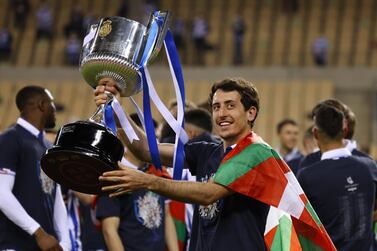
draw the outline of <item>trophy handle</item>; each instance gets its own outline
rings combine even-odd
[[[106,106],[113,101],[114,97],[113,94],[107,91],[105,91],[105,93],[107,96],[107,101],[106,103],[99,106],[97,108],[93,115],[89,118],[89,121],[92,122],[100,124],[105,125],[104,117],[105,111]]]
[[[141,50],[143,53],[139,53],[139,57],[137,61],[141,63],[141,59],[146,50],[148,50],[151,48],[146,48],[147,46],[147,42],[152,34],[151,33],[152,24],[156,22],[162,22],[162,24],[158,26],[158,30],[156,40],[152,47],[153,47],[151,55],[145,60],[147,64],[150,64],[157,56],[160,50],[161,49],[168,29],[170,16],[170,12],[168,11],[156,11],[150,15],[149,21],[147,27],[147,31],[143,39]]]

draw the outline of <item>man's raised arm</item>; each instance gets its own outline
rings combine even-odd
[[[127,148],[140,160],[146,162],[152,162],[152,160],[149,149],[146,135],[143,130],[136,125],[128,115],[126,115],[137,135],[140,140],[133,140],[133,142],[130,142],[127,136],[122,128],[121,129],[118,121],[117,124],[118,137]],[[116,84],[113,79],[109,78],[103,78],[99,83],[94,93],[96,105],[98,106],[106,103],[107,99],[107,94],[106,96],[105,91],[111,92],[114,95],[120,94],[118,88],[117,90]],[[171,166],[173,162],[174,152],[174,144],[159,144],[158,146],[160,154],[161,161],[162,165]]]

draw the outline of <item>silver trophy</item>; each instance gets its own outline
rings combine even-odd
[[[159,12],[152,13],[147,27],[138,22],[121,17],[110,17],[102,18],[99,23],[91,26],[87,35],[84,40],[80,62],[80,70],[86,82],[94,88],[96,87],[101,79],[107,77],[111,77],[117,82],[121,96],[127,97],[133,95],[142,90],[141,76],[139,70],[141,66],[143,57],[146,51],[152,51],[145,60],[149,64],[157,55],[162,46],[168,27],[169,12]],[[152,31],[152,27],[158,27],[158,31]],[[154,25],[158,21],[163,25]],[[154,41],[151,45],[150,41]]]
[[[168,12],[156,12],[150,17],[148,28],[137,22],[121,17],[109,17],[101,19],[99,23],[91,26],[83,44],[80,63],[80,70],[86,82],[95,88],[103,77],[111,77],[116,81],[122,96],[130,96],[139,92],[142,88],[141,78],[139,68],[152,61],[157,55],[162,45],[167,30]],[[103,173],[117,169],[117,162],[121,160],[124,152],[124,147],[120,141],[104,122],[105,105],[101,105],[88,121],[79,121],[64,125],[59,131],[53,147],[48,150],[41,159],[41,167],[49,177],[68,188],[84,193],[95,194],[100,194],[102,185],[97,178]]]

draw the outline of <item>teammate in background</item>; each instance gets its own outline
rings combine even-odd
[[[313,132],[321,152],[321,160],[298,171],[298,180],[338,250],[376,250],[373,228],[373,213],[377,191],[377,167],[375,162],[369,158],[353,156],[344,144],[343,140],[344,136],[344,116],[342,111],[326,103],[326,101],[318,104],[313,110],[314,122],[314,127]]]
[[[323,101],[323,103],[334,107],[343,112],[345,117],[345,121],[346,127],[344,132],[345,136],[343,140],[344,146],[350,151],[352,155],[371,158],[370,156],[362,152],[357,149],[357,142],[353,139],[356,123],[356,119],[355,115],[348,106],[338,100],[334,99],[330,99]],[[320,161],[321,157],[321,151],[317,151],[312,153],[304,157],[299,166],[299,169],[303,167],[309,166],[314,163]]]
[[[44,129],[55,127],[55,108],[52,95],[48,90],[37,86],[28,86],[21,89],[16,95],[16,104],[20,112],[20,117],[15,125],[6,130],[0,137],[0,250],[70,250],[67,223],[67,213],[62,196],[60,186],[50,179],[43,171],[40,166],[41,157],[52,144],[44,139]]]
[[[302,153],[298,150],[297,145],[298,143],[299,129],[297,124],[298,123],[291,119],[285,119],[278,123],[277,127],[277,131],[280,141],[280,145],[278,149],[279,154],[283,157],[284,161],[286,162],[295,175],[297,173],[298,167],[303,157]]]

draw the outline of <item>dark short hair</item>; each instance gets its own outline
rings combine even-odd
[[[328,99],[321,102],[315,107],[314,108],[312,112],[312,118],[314,115],[314,113],[317,106],[323,103],[336,108],[342,112],[343,112],[345,119],[347,122],[347,128],[348,128],[347,132],[345,136],[346,139],[351,139],[353,138],[356,124],[356,117],[355,115],[349,107],[340,101],[336,99]]]
[[[246,80],[242,78],[228,78],[221,81],[217,82],[213,84],[209,98],[209,103],[212,108],[213,97],[216,91],[220,89],[225,92],[237,91],[241,97],[241,103],[243,104],[245,112],[253,106],[255,107],[257,111],[254,120],[250,122],[250,126],[252,129],[254,122],[257,117],[260,108],[259,103],[259,95],[257,90],[255,86],[251,82]]]
[[[207,111],[203,109],[199,108],[197,108],[186,111],[184,116],[185,122],[191,124],[204,130],[208,132],[212,132],[212,121],[211,114]]]
[[[292,119],[286,119],[282,120],[282,121],[278,123],[277,128],[277,132],[279,135],[284,126],[289,125],[298,126],[297,122]]]
[[[130,115],[131,120],[132,120],[137,126],[141,128],[143,127],[141,122],[137,113],[133,113],[131,114]],[[154,128],[156,129],[158,125],[158,124],[152,117]]]
[[[314,118],[314,122],[317,128],[327,136],[328,138],[336,140],[342,139],[344,136],[343,127],[344,115],[342,111],[333,106],[324,103],[320,103],[314,108],[316,108],[313,112]]]
[[[19,90],[16,96],[16,105],[20,112],[24,110],[28,103],[34,99],[38,98],[43,95],[47,95],[44,88],[43,88],[39,86],[26,86]]]

